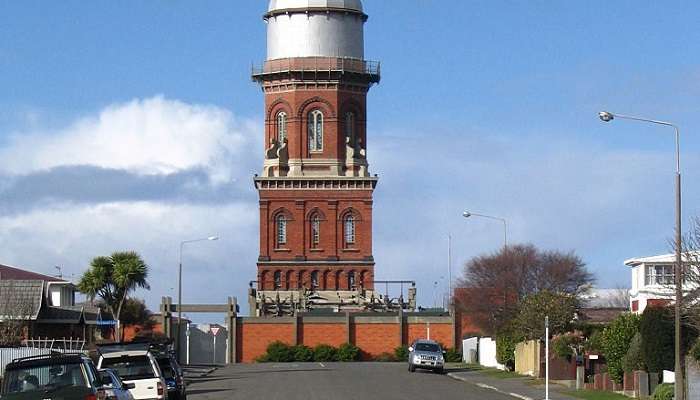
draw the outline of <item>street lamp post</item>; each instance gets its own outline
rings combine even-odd
[[[675,134],[676,162],[675,192],[676,190],[675,206],[676,220],[675,247],[676,263],[674,276],[675,288],[675,303],[674,307],[675,315],[675,344],[674,348],[675,354],[675,400],[685,400],[684,379],[682,370],[681,349],[681,313],[683,272],[682,261],[681,201],[681,183],[680,160],[680,135],[679,128],[675,125],[668,122],[618,114],[603,111],[599,113],[599,118],[605,122],[609,122],[617,118],[644,122],[673,127]]]
[[[463,217],[468,218],[473,216],[485,218],[495,220],[501,221],[503,223],[504,233],[504,251],[507,247],[507,223],[506,219],[498,217],[487,215],[469,212],[470,211],[464,211],[463,213]]]
[[[181,333],[182,311],[182,260],[183,248],[185,244],[203,241],[214,241],[219,239],[218,236],[208,236],[210,237],[188,240],[180,242],[179,253],[178,287],[178,305],[177,307],[178,317],[176,333],[177,334],[176,339],[177,356],[178,362],[181,362],[181,356],[180,358],[181,348]]]

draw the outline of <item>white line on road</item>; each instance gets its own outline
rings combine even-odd
[[[323,368],[325,368],[325,365],[323,363],[319,362],[319,365]]]
[[[501,390],[496,387],[483,383],[478,382],[473,384],[477,385],[476,386],[503,394],[511,396],[521,400],[535,400],[530,397],[510,392],[506,392]],[[451,378],[467,382],[469,382],[468,380],[458,376],[458,375],[451,373],[448,374]]]

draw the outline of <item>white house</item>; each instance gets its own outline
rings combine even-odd
[[[676,258],[676,254],[666,254],[654,256],[628,259],[624,262],[626,266],[630,267],[631,271],[630,308],[633,313],[641,314],[647,306],[664,305],[672,303],[675,298],[674,269]],[[697,288],[697,284],[687,284],[692,286],[684,287],[685,291]]]

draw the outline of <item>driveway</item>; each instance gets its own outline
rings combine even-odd
[[[458,381],[447,376],[424,371],[408,373],[406,363],[280,363],[235,365],[221,368],[206,376],[189,378],[188,393],[188,400],[223,399],[308,400],[407,399],[411,398],[449,400],[455,399],[480,400],[513,400],[512,397],[468,383]]]

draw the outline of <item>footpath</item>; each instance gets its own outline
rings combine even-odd
[[[451,378],[462,381],[490,390],[513,397],[514,399],[527,400],[540,400],[545,398],[545,389],[544,384],[527,377],[505,376],[500,374],[476,369],[472,370],[466,369],[457,369],[447,374]],[[577,400],[576,398],[562,393],[567,390],[565,387],[555,384],[550,384],[550,399],[555,400]]]

